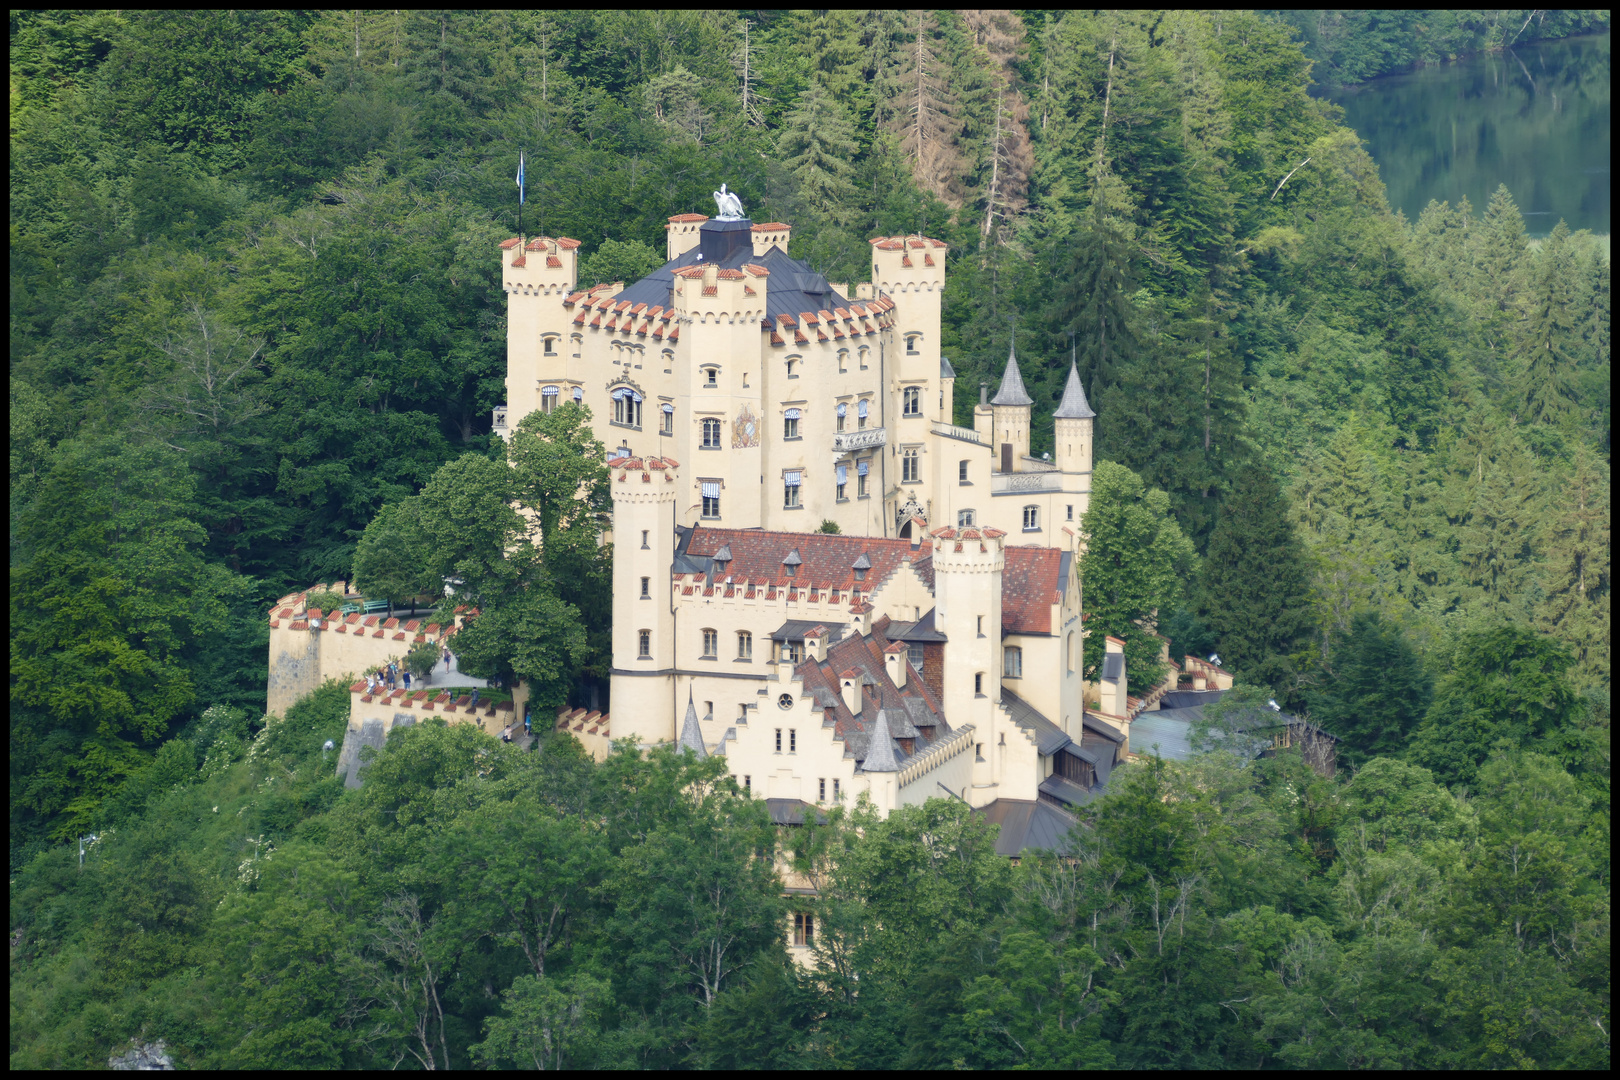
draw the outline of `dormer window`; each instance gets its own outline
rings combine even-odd
[[[797,549],[794,549],[784,558],[783,563],[784,573],[786,577],[793,578],[796,576],[796,571],[802,563],[802,559]]]
[[[863,552],[852,565],[854,580],[858,582],[864,581],[867,570],[871,568],[871,564],[867,553]]]

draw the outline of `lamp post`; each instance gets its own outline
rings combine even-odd
[[[79,869],[82,871],[85,855],[85,844],[87,840],[93,844],[99,837],[95,834],[82,835],[78,838],[79,852]]]

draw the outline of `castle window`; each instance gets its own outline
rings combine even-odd
[[[638,659],[651,659],[650,649],[651,631],[647,629],[638,630]]]
[[[966,459],[959,461],[959,485],[970,485],[969,474],[970,461]]]
[[[705,628],[701,631],[702,637],[702,659],[716,659],[718,647],[718,634],[716,630],[709,628]]]
[[[826,798],[826,778],[818,778],[818,790],[817,803],[825,802]]]
[[[839,373],[847,373],[847,364],[849,353],[849,349],[839,349],[837,355]]]
[[[714,367],[707,367],[703,369],[704,371],[704,384],[706,388],[716,388],[718,385],[718,368]]]
[[[720,497],[721,485],[720,480],[701,480],[700,484],[701,498],[701,514],[704,519],[718,519],[721,515]]]
[[[751,792],[751,774],[744,774],[743,779],[742,777],[744,790]]]
[[[791,709],[793,705],[793,696],[788,693],[784,693],[779,696],[778,701],[779,708],[784,710]],[[780,735],[780,729],[778,729],[778,739]]]
[[[558,339],[556,335],[548,335],[543,338],[543,354],[548,357],[557,355],[556,346]]]
[[[920,393],[920,387],[906,387],[903,391],[903,415],[907,417],[921,416]]]
[[[714,705],[713,701],[705,701],[705,713],[703,719],[713,721]]]
[[[924,647],[920,642],[907,642],[908,659],[911,667],[920,673],[923,669]]]
[[[572,395],[573,401],[577,404],[582,404],[583,400],[583,390],[579,386],[572,389]]]
[[[918,344],[922,335],[916,334],[911,334],[905,336],[906,350],[907,355],[919,355]]]
[[[722,429],[721,420],[714,418],[704,418],[701,423],[701,446],[705,449],[721,449],[721,433]]]
[[[847,487],[848,467],[844,464],[835,466],[836,488],[836,499],[841,502],[847,500]]]
[[[975,696],[983,696],[983,673],[976,673],[974,678]]]
[[[902,483],[914,483],[920,480],[920,451],[918,447],[905,447],[902,451]]]
[[[858,429],[863,430],[866,428],[869,411],[869,399],[862,399],[857,404],[857,409]]]
[[[804,912],[794,912],[793,943],[795,947],[812,947],[814,943],[814,915]]]
[[[833,790],[833,800],[835,803],[841,801],[841,784],[839,778],[834,778],[832,782]]]
[[[560,391],[558,386],[549,385],[542,388],[541,392],[540,411],[544,414],[549,414],[553,412],[558,404]]]
[[[862,459],[857,461],[857,496],[863,498],[868,497],[868,477],[870,465],[870,459]]]
[[[642,395],[629,387],[619,387],[610,394],[613,401],[613,424],[639,429],[642,422]]]
[[[1023,532],[1040,531],[1040,515],[1039,506],[1030,505],[1023,508]]]
[[[859,346],[859,365],[861,370],[866,370],[868,366],[870,347],[865,345]]]
[[[642,530],[641,537],[641,549],[646,550],[650,549],[649,539],[650,531],[648,530]]]
[[[801,416],[801,410],[793,408],[784,411],[784,440],[800,439],[799,423]]]
[[[737,659],[742,660],[750,660],[752,656],[752,633],[745,631],[737,633]],[[747,719],[745,711],[742,719]]]
[[[788,731],[788,751],[791,755],[796,753],[796,729],[791,727]]]
[[[1072,504],[1066,506],[1066,520],[1072,522],[1074,519],[1074,508]]]
[[[797,508],[801,506],[800,495],[800,490],[802,475],[800,471],[789,471],[784,474],[784,508]]]
[[[972,509],[959,510],[957,517],[957,527],[960,528],[972,527],[976,525],[976,512]]]
[[[1075,633],[1071,631],[1067,634],[1066,645],[1066,668],[1068,673],[1072,674],[1075,669]]]
[[[661,406],[662,420],[661,434],[666,435],[673,435],[674,425],[674,405],[666,403]]]
[[[644,576],[640,578],[640,597],[643,599],[650,599],[650,577]]]
[[[572,349],[572,356],[579,359],[582,341],[582,335],[577,333],[570,336],[570,341]]]
[[[1020,647],[1009,646],[1004,651],[1004,676],[1008,678],[1022,678],[1022,651]]]
[[[799,357],[791,357],[786,359],[786,370],[787,378],[791,379],[795,379],[799,377],[797,367],[803,358]]]
[[[802,640],[792,642],[783,642],[780,647],[780,656],[782,660],[797,665],[802,659]]]
[[[774,752],[781,753],[782,749],[782,735],[783,729],[776,727],[774,737]]]
[[[848,411],[848,404],[840,402],[836,408],[836,429],[839,433],[845,431],[847,413]]]

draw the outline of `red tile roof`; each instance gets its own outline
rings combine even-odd
[[[857,587],[868,593],[886,579],[908,558],[917,564],[928,559],[932,548],[926,540],[915,550],[908,540],[880,539],[820,533],[807,534],[701,527],[694,531],[686,553],[695,556],[711,557],[723,546],[730,546],[732,558],[724,571],[735,579],[787,588],[789,583],[846,590]],[[872,565],[862,582],[855,582],[852,566],[864,551]],[[792,579],[785,574],[782,561],[792,550],[798,550],[802,562]]]
[[[915,739],[912,755],[907,755],[897,745],[895,756],[904,762],[950,732],[941,704],[914,668],[908,676],[904,689],[896,688],[887,671],[883,653],[890,645],[879,630],[864,636],[850,636],[828,649],[826,661],[806,660],[794,673],[802,681],[803,693],[813,696],[823,716],[833,721],[835,736],[846,741],[846,755],[864,761],[869,737],[880,709],[888,711],[891,732],[916,732]],[[840,678],[857,678],[862,709],[859,715],[852,714],[841,696]]]
[[[1002,625],[1006,632],[1049,634],[1053,632],[1051,605],[1061,602],[1064,584],[1061,579],[1062,550],[1050,548],[1018,546],[1005,548],[1004,555]]]
[[[701,222],[709,220],[706,215],[693,213],[670,216],[667,220],[671,223],[682,223]]]

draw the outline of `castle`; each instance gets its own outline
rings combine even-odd
[[[502,281],[509,299],[507,400],[494,425],[572,400],[588,406],[609,453],[614,505],[612,716],[566,710],[557,722],[601,755],[612,738],[685,745],[701,757],[720,753],[738,782],[776,805],[825,805],[868,793],[881,810],[948,794],[1009,822],[1040,803],[1062,808],[1086,801],[1128,749],[1130,717],[1154,701],[1129,698],[1120,641],[1108,639],[1100,683],[1084,684],[1082,610],[1076,563],[1090,490],[1094,418],[1073,365],[1055,422],[1054,461],[1029,455],[1033,403],[1011,352],[995,397],[977,403],[972,429],[952,423],[955,374],[939,347],[946,244],[920,235],[873,239],[871,283],[835,285],[788,255],[789,226],[688,214],[668,219],[666,264],[638,283],[576,287],[577,241],[544,237],[502,243]]]

